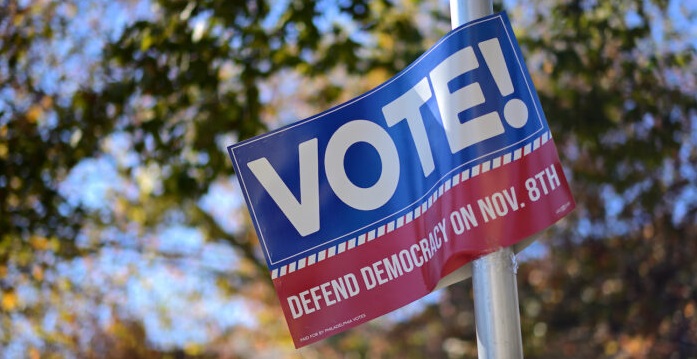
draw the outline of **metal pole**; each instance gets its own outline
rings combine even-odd
[[[522,340],[516,277],[517,265],[515,254],[511,248],[502,248],[474,261],[472,270],[478,354],[479,359],[515,358],[523,358]],[[451,26],[455,28],[465,23],[493,13],[493,0],[450,0],[451,18]]]
[[[517,265],[514,253],[511,248],[502,248],[495,252],[475,260],[473,264],[473,279],[475,314],[478,353],[479,359],[510,358],[523,358],[522,338],[520,326],[519,305],[516,278]]]
[[[493,0],[450,0],[451,20],[451,25],[453,29],[467,22],[489,15],[493,13]]]

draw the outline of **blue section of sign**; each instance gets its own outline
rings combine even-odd
[[[410,210],[441,183],[462,168],[523,146],[548,127],[506,14],[500,13],[466,24],[451,32],[402,72],[370,92],[313,117],[228,147],[270,269],[311,254]],[[410,104],[419,110],[408,113],[409,118],[386,117]],[[379,126],[368,139],[365,121]],[[387,106],[411,95],[391,113]],[[376,193],[390,195],[382,200]],[[327,160],[328,150],[335,155]],[[274,198],[270,191],[281,193]],[[292,195],[283,197],[284,190]]]

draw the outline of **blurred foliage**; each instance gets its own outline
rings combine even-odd
[[[8,357],[281,357],[332,358],[347,357],[453,358],[477,356],[470,285],[456,285],[444,290],[440,302],[397,324],[383,318],[294,352],[249,219],[229,213],[218,213],[203,203],[218,188],[235,187],[225,146],[338,104],[377,85],[410,63],[449,29],[447,2],[346,0],[332,1],[102,1],[5,0],[0,6],[0,349]],[[525,356],[535,358],[642,357],[697,358],[697,263],[697,192],[697,99],[694,30],[697,10],[677,1],[565,1],[529,0],[506,3],[579,205],[573,215],[539,237],[545,253],[522,264],[518,275]],[[185,339],[167,347],[153,343],[153,324],[125,309],[125,298],[134,298],[133,282],[153,286],[149,265],[164,263],[165,279],[180,283],[193,267],[198,282],[214,281],[217,293],[194,288],[184,300],[196,321],[213,296],[243,298],[257,325],[222,325],[204,317],[206,340]],[[166,247],[171,227],[191,228],[203,244],[195,251]],[[233,247],[237,256],[226,266],[214,266],[203,251],[216,245]],[[150,311],[163,328],[176,327],[172,297]],[[96,201],[86,201],[94,176],[106,182]],[[88,164],[97,170],[91,179],[77,178]]]

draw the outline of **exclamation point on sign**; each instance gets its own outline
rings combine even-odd
[[[496,37],[477,44],[500,92],[503,97],[510,95],[514,92],[512,81],[503,55],[499,41]],[[504,118],[510,126],[517,128],[522,128],[527,123],[528,117],[528,109],[525,103],[516,97],[507,101],[504,107]]]

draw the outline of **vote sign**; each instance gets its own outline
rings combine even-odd
[[[473,21],[452,31],[402,72],[370,92],[313,117],[228,147],[296,348],[303,346],[385,314],[428,294],[444,276],[485,253],[514,244],[557,221],[571,211],[574,206],[544,115],[505,12]]]

